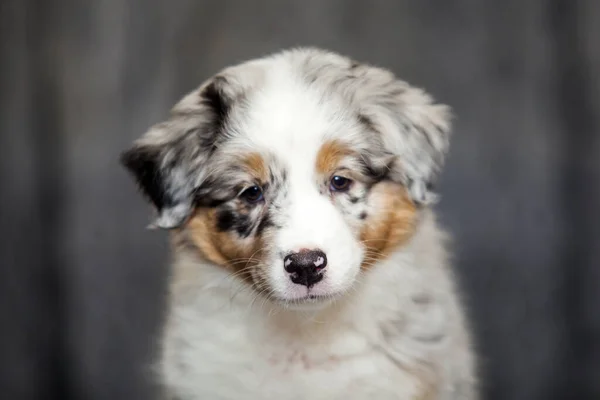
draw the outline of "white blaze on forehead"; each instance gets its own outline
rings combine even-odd
[[[280,254],[288,254],[303,248],[319,248],[327,255],[312,260],[315,268],[321,268],[327,264],[332,267],[324,275],[323,280],[311,290],[324,294],[347,289],[360,269],[362,250],[345,221],[328,196],[320,191],[324,181],[316,169],[317,154],[325,142],[339,138],[353,146],[355,142],[362,143],[362,129],[354,111],[333,94],[327,95],[317,86],[311,85],[292,68],[275,60],[265,73],[265,79],[244,97],[244,105],[232,113],[228,125],[233,138],[224,146],[235,151],[257,151],[274,157],[277,161],[277,167],[285,171],[285,189],[281,198],[272,193],[272,197],[280,200],[279,207],[270,216],[279,228],[275,230],[269,244],[272,248],[268,271],[268,279],[276,295],[282,298],[305,296],[307,289],[292,282],[288,272],[282,267]],[[285,259],[284,268],[293,265],[293,260]]]
[[[267,72],[265,80],[257,90],[249,93],[243,111],[236,122],[237,128],[242,137],[254,146],[267,150],[282,157],[289,163],[310,173],[314,171],[315,159],[319,149],[325,141],[339,136],[348,137],[357,134],[354,115],[341,101],[333,96],[323,97],[323,93],[316,87],[310,85],[295,71],[286,65],[281,66],[275,65]]]

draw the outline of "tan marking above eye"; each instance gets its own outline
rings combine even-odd
[[[360,233],[360,240],[366,251],[366,258],[361,268],[366,269],[375,262],[386,257],[397,248],[402,245],[413,235],[415,228],[417,209],[415,205],[410,199],[404,187],[399,184],[391,182],[381,182],[372,187],[370,197],[374,203],[364,222],[364,226]]]
[[[267,164],[265,160],[261,154],[254,152],[245,155],[242,162],[246,167],[248,171],[259,183],[263,183],[268,181],[269,173]]]
[[[319,174],[328,175],[334,172],[339,167],[342,160],[348,156],[354,154],[351,148],[339,140],[331,140],[324,143],[319,150],[316,161],[316,170]]]

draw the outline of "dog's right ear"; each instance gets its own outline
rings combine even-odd
[[[136,141],[132,147],[121,155],[121,162],[136,180],[142,192],[151,202],[158,212],[158,217],[151,226],[168,229],[180,226],[191,213],[193,205],[193,192],[196,180],[201,179],[202,161],[191,159],[193,149],[199,149],[191,131],[179,137],[162,142],[154,143],[146,138]],[[175,136],[176,131],[171,130],[178,124],[169,123],[155,125],[150,131],[152,135]],[[194,164],[199,168],[194,168]]]
[[[227,82],[224,78],[217,77],[205,84],[198,90],[189,94],[175,106],[170,119],[154,126],[128,150],[121,154],[121,164],[133,175],[142,191],[158,211],[158,217],[152,225],[169,230],[181,226],[193,212],[195,191],[205,179],[209,160],[215,149],[226,120],[231,103],[224,89]]]

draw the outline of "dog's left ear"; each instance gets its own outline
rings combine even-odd
[[[372,94],[371,103],[371,115],[377,115],[381,137],[385,151],[392,154],[392,161],[388,166],[388,177],[405,185],[413,201],[418,204],[426,205],[435,202],[437,197],[432,189],[442,169],[449,146],[449,140],[451,125],[451,112],[448,106],[441,104],[435,104],[430,95],[420,89],[412,87],[405,82],[394,79],[387,80],[385,85],[379,86],[378,94]],[[386,75],[389,79],[392,74]]]

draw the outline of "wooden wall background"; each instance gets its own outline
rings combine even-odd
[[[398,75],[431,91],[438,99],[453,106],[458,116],[451,156],[443,180],[442,220],[456,235],[456,267],[465,290],[482,359],[485,400],[600,399],[600,2],[593,0],[396,0],[234,0],[224,1],[176,0],[1,0],[0,9],[0,396],[4,399],[152,399],[154,391],[147,378],[163,300],[166,252],[164,234],[144,230],[150,213],[117,161],[118,153],[149,126],[163,118],[174,101],[221,67],[292,45],[318,45],[393,69]]]

